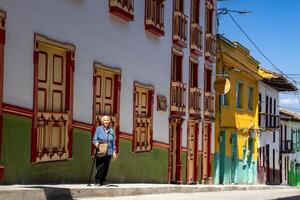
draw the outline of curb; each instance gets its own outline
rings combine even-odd
[[[49,200],[54,199],[72,199],[77,198],[100,197],[132,196],[135,195],[156,194],[173,193],[185,193],[208,192],[233,191],[252,190],[259,190],[282,189],[300,189],[295,187],[285,186],[252,185],[227,185],[229,186],[217,185],[210,186],[204,185],[195,185],[191,186],[187,185],[165,185],[157,184],[159,185],[151,184],[121,184],[119,185],[114,185],[98,187],[94,186],[89,187],[85,185],[52,185],[28,186],[24,185],[14,186],[5,186],[1,187],[0,192],[0,199],[10,200],[19,199],[19,200],[24,199]]]

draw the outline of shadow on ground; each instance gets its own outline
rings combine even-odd
[[[282,198],[278,198],[275,200],[300,200],[300,195],[298,195],[296,196],[286,197]]]
[[[34,187],[29,187],[31,188],[35,188],[42,189],[44,192],[45,196],[47,200],[71,200],[73,199],[72,196],[71,190],[67,188],[63,188],[49,187],[41,186],[38,186]]]

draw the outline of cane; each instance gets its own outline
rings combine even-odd
[[[98,152],[98,148],[96,148],[96,152],[94,156],[92,167],[90,172],[89,181],[87,186],[91,186],[91,185],[90,182],[91,184],[91,179],[93,171],[96,158],[97,152]]]

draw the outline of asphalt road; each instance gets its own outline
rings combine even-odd
[[[264,190],[238,191],[213,192],[189,193],[181,193],[159,194],[146,195],[134,196],[112,197],[83,198],[80,198],[80,200],[138,200],[213,200],[270,200],[300,200],[300,188],[298,189],[284,189]]]

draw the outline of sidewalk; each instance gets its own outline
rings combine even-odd
[[[135,195],[152,194],[175,193],[185,193],[206,192],[227,191],[250,190],[282,189],[290,189],[296,187],[284,186],[254,185],[225,185],[227,186],[219,185],[181,185],[159,184],[112,184],[104,186],[89,186],[82,184],[69,184],[67,185],[18,185],[0,186],[0,200],[12,200],[16,199],[20,200],[31,199],[39,200],[60,199],[86,198],[89,197],[105,197],[124,196]]]

